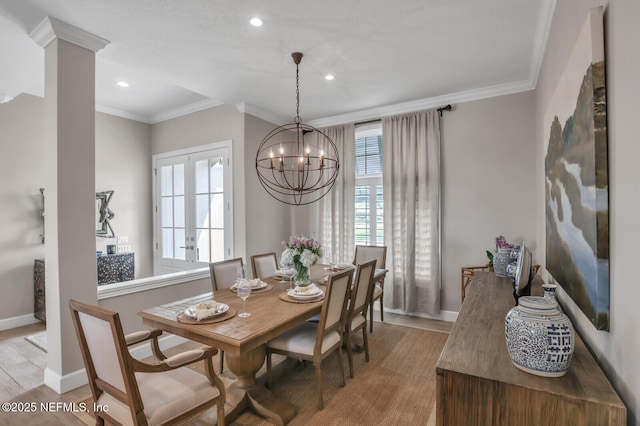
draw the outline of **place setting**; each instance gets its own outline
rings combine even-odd
[[[185,309],[177,315],[177,321],[182,323],[191,324],[208,324],[225,321],[233,317],[237,314],[236,310],[225,303],[217,302],[214,299],[196,304]]]
[[[304,286],[296,286],[279,295],[279,298],[284,301],[292,303],[312,303],[320,301],[324,299],[324,291],[314,283]]]
[[[273,289],[273,285],[267,283],[263,281],[258,278],[254,279],[249,279],[243,280],[248,284],[250,288],[252,293],[256,293],[269,291],[269,290]],[[230,287],[230,291],[237,293],[238,289],[238,281]]]

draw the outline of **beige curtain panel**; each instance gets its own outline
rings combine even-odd
[[[436,109],[382,119],[383,145],[384,229],[387,248],[387,268],[389,272],[385,281],[385,306],[408,313],[424,313],[436,315],[440,312],[440,123]]]
[[[317,203],[317,215],[319,227],[318,236],[325,252],[329,252],[339,261],[350,262],[354,257],[355,197],[355,127],[353,123],[321,129],[336,145],[340,157],[340,170],[336,181],[332,190]]]

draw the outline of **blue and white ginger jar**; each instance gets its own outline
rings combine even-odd
[[[511,309],[505,318],[505,333],[508,352],[514,365],[525,372],[546,377],[560,377],[566,373],[574,351],[575,337],[573,326],[568,317],[558,309],[556,301],[548,298],[533,296],[525,296],[518,299],[519,305]]]

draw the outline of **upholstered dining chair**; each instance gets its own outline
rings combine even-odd
[[[386,258],[387,246],[378,246],[356,245],[353,265],[362,264],[374,259],[376,260],[375,269],[386,269]],[[379,299],[380,303],[380,317],[382,322],[384,320],[383,311],[384,281],[384,275],[375,281],[375,286],[372,292],[369,306],[370,308],[369,322],[370,326],[370,332],[373,332],[373,312],[374,302]]]
[[[352,337],[358,330],[362,330],[365,361],[369,363],[369,350],[366,330],[367,320],[367,311],[370,304],[371,294],[375,285],[374,276],[376,261],[375,259],[366,263],[357,265],[356,273],[353,285],[351,288],[344,328],[344,338],[347,349],[350,374],[351,379],[354,377]]]
[[[329,278],[321,311],[320,323],[310,322],[305,322],[267,342],[266,352],[267,364],[267,383],[271,386],[271,376],[272,364],[271,355],[275,353],[298,359],[312,361],[315,369],[318,399],[318,409],[323,410],[322,379],[321,364],[324,359],[336,350],[341,374],[341,386],[345,385],[344,369],[342,352],[343,336],[342,332],[346,313],[346,306],[348,298],[348,292],[352,277],[352,271],[348,270],[331,276]]]
[[[158,349],[157,338],[161,331],[141,332],[124,336],[119,314],[101,307],[70,300],[69,305],[94,401],[102,406],[109,407],[108,411],[96,411],[96,425],[103,425],[105,420],[112,424],[133,425],[166,425],[175,424],[212,406],[217,406],[218,425],[224,425],[224,409],[226,394],[224,383],[213,371],[212,359],[218,349],[207,347],[188,351],[166,358]],[[152,339],[154,352],[160,360],[149,363],[135,359],[129,354],[128,345]],[[197,361],[204,361],[206,376],[186,367]]]
[[[244,268],[243,258],[235,258],[233,259],[225,260],[209,264],[211,280],[215,299],[215,291],[231,288],[236,283],[238,275],[237,268],[239,267]],[[223,373],[224,363],[224,351],[220,350],[219,365],[220,373]]]
[[[261,278],[274,276],[277,272],[278,267],[278,263],[277,258],[275,252],[270,253],[266,253],[252,256],[251,259],[253,274],[254,278]]]

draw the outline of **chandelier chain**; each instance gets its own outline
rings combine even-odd
[[[301,121],[299,114],[300,95],[299,84],[299,67],[297,63],[296,65],[296,117],[294,118],[294,122],[296,123],[300,123]]]

